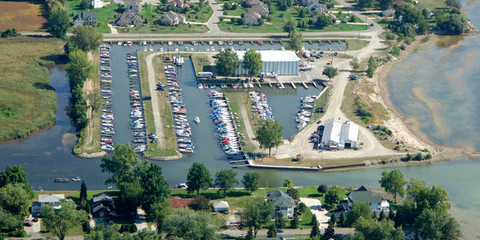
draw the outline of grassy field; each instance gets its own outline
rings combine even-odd
[[[4,29],[14,28],[20,31],[34,31],[39,30],[46,27],[48,21],[42,14],[42,4],[30,2],[10,1],[0,1],[0,30],[6,30]]]
[[[240,6],[235,10],[224,10],[224,14],[222,15],[227,16],[240,16],[247,11],[246,10],[244,7]]]
[[[56,95],[54,90],[50,85],[49,72],[47,66],[51,66],[63,56],[63,41],[55,39],[39,39],[35,38],[17,37],[19,38],[0,39],[0,54],[2,57],[2,63],[0,66],[0,141],[25,137],[30,134],[51,124],[55,121],[56,101]]]
[[[320,107],[324,107],[325,111],[328,103],[328,100],[331,89],[331,86],[327,89],[326,89],[322,96],[316,100],[315,104],[315,108],[313,109],[316,109]],[[318,113],[314,112],[313,115],[313,119],[316,120],[320,119],[324,114],[325,113]]]
[[[347,50],[351,51],[355,50],[359,50],[367,46],[369,42],[369,41],[362,40],[350,39],[346,39],[345,41],[347,45]]]
[[[202,54],[192,54],[191,57],[194,68],[196,72],[211,72],[212,70],[212,64],[207,56],[206,56]]]
[[[91,12],[97,13],[97,30],[102,33],[110,33],[110,29],[107,24],[115,21],[116,17],[120,15],[123,11],[123,4],[113,4],[113,3],[99,9],[90,9]],[[80,4],[81,0],[66,0],[64,4],[70,17],[72,18],[77,15],[77,12],[86,11],[80,8]]]
[[[148,150],[143,153],[148,158],[162,157],[179,156],[179,154],[176,150],[176,139],[174,129],[168,126],[173,126],[173,120],[170,108],[168,96],[166,91],[162,92],[157,92],[159,98],[162,126],[163,126],[164,140],[167,146],[161,147],[158,143],[148,143]],[[139,64],[140,76],[142,91],[142,96],[150,96],[150,89],[148,83],[148,74],[145,60],[148,53],[140,52],[138,55],[139,59],[138,60]],[[145,115],[147,134],[155,132],[154,120],[151,101],[144,101]],[[153,65],[157,82],[158,83],[166,83],[164,76],[163,69],[162,56],[158,56],[153,58]]]
[[[222,31],[233,32],[263,33],[268,33],[283,32],[283,26],[290,18],[296,22],[304,22],[307,26],[304,28],[297,28],[302,32],[323,32],[346,31],[359,31],[368,29],[368,26],[362,25],[354,25],[343,23],[332,25],[322,29],[315,28],[313,25],[308,24],[308,21],[313,17],[311,16],[300,17],[296,9],[292,7],[284,11],[279,10],[279,9],[276,5],[273,12],[271,15],[272,21],[259,26],[240,25],[234,24],[230,21],[224,21],[220,22],[219,26]],[[361,21],[360,19],[357,20]]]

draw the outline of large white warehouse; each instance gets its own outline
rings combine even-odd
[[[358,125],[350,121],[342,122],[336,119],[330,119],[325,122],[324,126],[325,126],[320,145],[321,148],[328,149],[335,149],[342,150],[345,148],[357,148],[358,135],[359,129]]]
[[[300,60],[294,51],[270,50],[267,51],[257,51],[261,54],[261,58],[263,62],[263,67],[261,72],[266,73],[270,73],[272,72],[278,75],[299,75],[299,62]],[[240,62],[240,65],[236,70],[235,74],[239,76],[248,75],[247,70],[243,69],[242,64]],[[244,55],[246,51],[236,51],[239,59],[242,62]]]

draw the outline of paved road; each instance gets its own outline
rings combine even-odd
[[[158,144],[161,148],[165,148],[166,146],[165,138],[164,134],[163,129],[159,104],[159,93],[156,89],[156,84],[155,73],[153,65],[153,58],[164,53],[157,53],[149,54],[146,58],[148,77],[148,83],[150,92],[152,107],[153,116],[154,120],[155,133],[158,138]]]

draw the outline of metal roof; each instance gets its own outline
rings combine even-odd
[[[283,62],[294,61],[298,61],[300,60],[294,51],[284,50],[269,50],[265,51],[256,51],[261,54],[261,58],[263,62]],[[237,55],[241,62],[243,59],[243,57],[246,51],[236,51]]]
[[[58,202],[63,199],[65,199],[65,195],[63,194],[42,194],[44,195],[39,195],[39,202]]]

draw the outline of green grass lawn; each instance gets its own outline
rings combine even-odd
[[[224,21],[220,22],[219,27],[224,31],[230,32],[234,32],[263,33],[270,33],[283,32],[283,25],[290,19],[291,19],[298,23],[305,23],[305,28],[297,28],[302,32],[323,32],[346,31],[359,31],[368,29],[368,26],[362,25],[355,25],[343,23],[332,25],[327,27],[323,29],[319,29],[312,25],[308,24],[308,21],[313,17],[309,15],[304,17],[300,17],[297,10],[293,6],[285,11],[281,11],[277,6],[275,6],[272,14],[271,12],[272,21],[259,26],[240,25],[234,24],[230,21]],[[355,18],[355,22],[356,21],[362,22],[360,19]]]
[[[369,41],[362,40],[350,39],[346,39],[345,41],[347,45],[347,50],[351,51],[354,50],[359,50],[367,46],[369,42]]]
[[[240,16],[247,11],[246,10],[244,7],[239,6],[236,10],[224,10],[224,16]]]
[[[115,21],[116,17],[120,15],[123,11],[123,5],[119,4],[111,4],[99,9],[89,9],[90,11],[97,13],[97,30],[102,33],[110,33],[110,30],[107,24]],[[77,12],[86,11],[80,8],[80,4],[81,0],[66,0],[64,6],[65,6],[70,17],[72,18],[77,15]]]
[[[193,5],[192,9],[185,14],[186,20],[186,21],[197,22],[201,22],[206,23],[212,15],[213,14],[213,10],[210,6],[210,5],[205,3],[200,9],[200,3],[194,3],[191,5]],[[198,8],[198,11],[194,9]]]
[[[62,59],[64,50],[63,49],[64,42],[57,39],[46,39],[36,38],[18,37],[16,38],[0,39],[0,52],[2,59],[0,66],[0,141],[22,138],[34,132],[51,124],[55,121],[55,112],[57,107],[55,90],[50,85],[50,75],[47,67],[54,65],[55,61]]]
[[[317,99],[315,105],[315,109],[317,109],[319,107],[324,107],[326,111],[326,107],[328,102],[328,96],[331,90],[331,87],[329,87],[323,94],[320,98]],[[324,114],[325,113],[320,113],[314,112],[313,114],[313,118],[316,120],[320,119]]]

